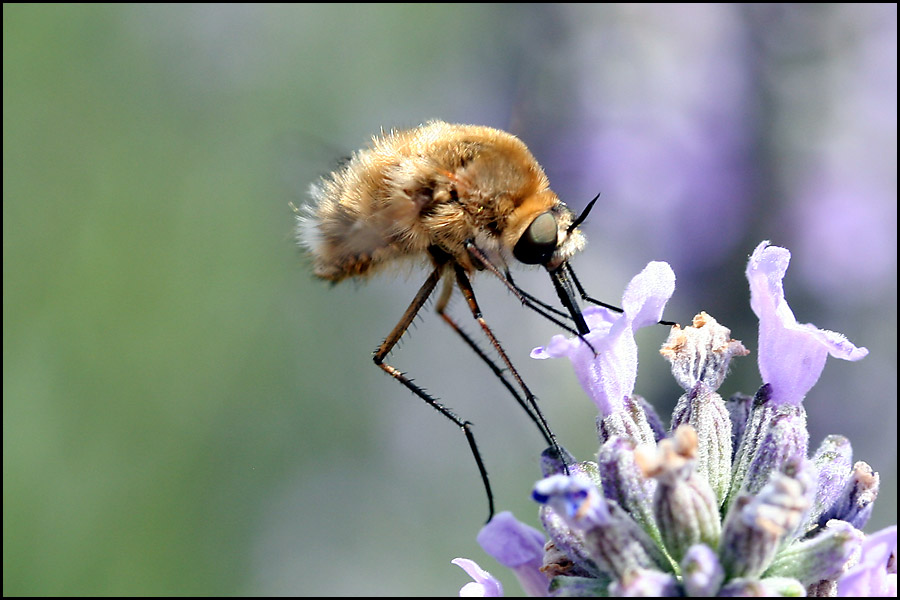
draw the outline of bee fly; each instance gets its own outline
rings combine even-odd
[[[550,188],[546,174],[522,141],[508,133],[490,128],[433,121],[420,127],[375,136],[370,147],[356,152],[347,164],[312,186],[313,203],[297,211],[297,238],[313,258],[315,276],[335,282],[354,277],[363,278],[403,261],[423,262],[431,271],[399,321],[374,353],[374,363],[459,427],[465,435],[481,475],[489,503],[489,521],[494,513],[494,501],[487,473],[470,425],[385,360],[440,282],[444,283],[435,306],[438,314],[492,370],[534,422],[547,443],[558,456],[564,456],[532,392],[523,381],[481,313],[469,279],[477,271],[487,271],[495,276],[525,305],[565,329],[582,336],[589,331],[576,299],[575,289],[583,300],[620,310],[588,297],[567,261],[584,247],[586,239],[578,227],[598,198],[594,198],[578,219]],[[560,311],[520,289],[513,281],[507,266],[513,258],[527,265],[540,265],[546,269],[565,312]],[[481,350],[445,310],[454,288],[459,288],[471,312],[498,355],[506,372]],[[519,389],[506,378],[507,371]]]

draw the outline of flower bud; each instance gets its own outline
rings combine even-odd
[[[806,586],[825,580],[835,580],[851,566],[857,562],[861,553],[862,544],[865,537],[863,533],[844,521],[830,520],[823,531],[813,538],[790,545],[778,554],[765,573],[768,576],[790,576],[798,579]]]
[[[711,597],[716,595],[725,577],[724,571],[714,551],[704,544],[697,544],[688,549],[681,563],[681,569],[685,591],[689,597]]]
[[[750,353],[739,340],[730,339],[730,329],[721,325],[712,317],[703,311],[693,318],[692,325],[682,330],[678,325],[673,326],[667,341],[659,352],[671,363],[673,376],[682,388],[689,391],[702,381],[711,392],[717,390],[721,385],[727,373],[731,358],[735,356],[744,356]]]
[[[719,556],[728,577],[757,577],[762,574],[776,553],[780,545],[801,523],[809,502],[802,481],[781,473],[776,473],[767,485],[755,495],[744,493],[737,498],[726,518],[719,547]]]
[[[646,476],[655,478],[658,484],[654,498],[654,512],[666,549],[675,561],[680,561],[690,547],[701,542],[713,548],[717,546],[720,533],[720,520],[717,500],[706,479],[695,472],[694,464],[697,448],[697,434],[689,425],[681,425],[672,437],[661,441],[656,451],[648,452],[645,447],[639,448],[635,455],[636,461]]]
[[[867,463],[860,461],[855,463],[850,477],[840,495],[830,509],[819,520],[838,519],[843,520],[860,529],[866,524],[871,514],[874,502],[877,497],[880,483],[880,477]]]
[[[635,460],[635,445],[631,440],[619,437],[612,437],[602,445],[598,454],[598,463],[601,486],[604,495],[607,499],[615,502],[629,513],[632,517],[650,536],[658,545],[663,543],[655,518],[653,508],[653,499],[657,484],[654,479],[645,477]]]
[[[851,475],[852,450],[849,441],[844,436],[836,435],[830,435],[825,438],[817,450],[812,460],[818,471],[818,481],[817,492],[807,520],[806,530],[811,530],[824,525],[828,519],[822,519],[823,515],[833,506],[842,493]]]

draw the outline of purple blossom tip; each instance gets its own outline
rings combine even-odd
[[[759,577],[770,563],[783,539],[791,532],[796,530],[809,504],[803,482],[777,472],[759,493],[742,495],[732,506],[726,518],[718,550],[721,562],[728,577]]]
[[[861,559],[857,565],[849,570],[838,582],[838,595],[844,597],[897,597],[896,555],[897,551],[897,525],[884,529],[866,537],[863,543]]]
[[[485,551],[504,566],[513,570],[526,593],[533,596],[543,596],[547,594],[548,579],[540,570],[543,562],[545,539],[544,534],[516,519],[511,512],[505,511],[498,514],[482,528],[477,537],[477,541]]]
[[[602,417],[624,410],[624,400],[632,395],[637,373],[637,349],[633,332],[642,327],[656,323],[661,319],[663,310],[675,287],[675,276],[670,266],[663,262],[651,262],[628,285],[622,299],[623,313],[618,314],[604,308],[589,307],[582,312],[590,331],[583,339],[577,336],[568,339],[560,335],[554,336],[548,345],[533,349],[530,357],[540,359],[566,357],[572,362],[579,382],[598,407]]]
[[[476,562],[465,558],[455,558],[450,562],[462,568],[474,581],[467,583],[460,590],[459,597],[503,597],[503,590],[501,582],[479,566]]]
[[[868,355],[867,348],[857,347],[841,334],[831,331],[819,329],[815,325],[798,323],[785,298],[783,286],[783,281],[790,259],[790,253],[787,249],[769,245],[767,240],[758,245],[751,256],[746,270],[751,292],[751,306],[759,319],[759,341],[758,360],[760,372],[765,383],[771,384],[773,400],[780,404],[799,404],[818,379],[829,354],[837,358],[855,361]]]
[[[605,524],[608,520],[609,516],[604,500],[595,484],[583,476],[554,475],[537,482],[534,487],[532,496],[535,501],[549,506],[572,527],[581,530]]]
[[[681,562],[684,589],[689,596],[700,597],[709,597],[714,596],[721,586],[725,576],[724,571],[715,552],[708,546],[704,544],[695,544],[689,548]]]
[[[825,514],[820,517],[820,523],[832,519],[838,519],[846,521],[858,528],[863,528],[870,516],[879,491],[880,483],[880,477],[878,473],[873,471],[872,467],[863,461],[857,461],[853,466],[850,476],[834,503]]]
[[[514,568],[532,561],[542,559],[545,540],[544,534],[533,528],[517,520],[510,511],[505,511],[496,515],[482,528],[477,537],[477,541],[482,548],[505,567]]]
[[[675,577],[671,574],[649,569],[636,569],[628,572],[625,576],[611,584],[608,591],[610,597],[673,597],[681,595],[678,583]]]

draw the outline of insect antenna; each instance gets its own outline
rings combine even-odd
[[[576,228],[585,220],[595,204],[599,198],[601,194],[599,192],[588,204],[582,212],[572,223],[567,229],[567,233],[570,234]]]

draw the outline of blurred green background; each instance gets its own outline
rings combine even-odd
[[[681,321],[706,308],[755,351],[755,326],[743,273],[747,255],[764,238],[795,252],[786,288],[797,319],[842,332],[873,353],[859,364],[831,362],[807,401],[813,446],[829,433],[843,433],[882,476],[882,491],[868,532],[896,522],[896,5],[775,6],[319,5],[285,6],[3,6],[3,595],[416,595],[455,594],[468,577],[448,561],[457,556],[473,557],[517,594],[515,579],[483,554],[474,538],[488,511],[476,470],[460,432],[371,365],[371,352],[398,318],[422,281],[420,273],[333,288],[314,280],[293,239],[291,203],[304,203],[308,185],[383,127],[412,126],[432,118],[502,127],[522,137],[545,167],[556,191],[577,211],[600,190],[604,200],[584,228],[592,242],[575,266],[594,295],[616,303],[626,282],[650,260],[668,260],[680,279],[669,317]],[[431,314],[424,314],[393,362],[475,424],[499,506],[538,526],[528,492],[536,476],[541,437],[487,372]],[[520,307],[494,282],[480,277],[476,285],[486,316],[537,393],[561,442],[582,459],[596,451],[592,410],[565,363],[529,361],[527,354],[556,331]],[[666,331],[642,330],[638,390],[666,417],[679,392],[655,352]],[[753,357],[736,366],[722,392],[754,392],[759,382]],[[553,292],[540,273],[524,273],[519,280],[546,298]]]

